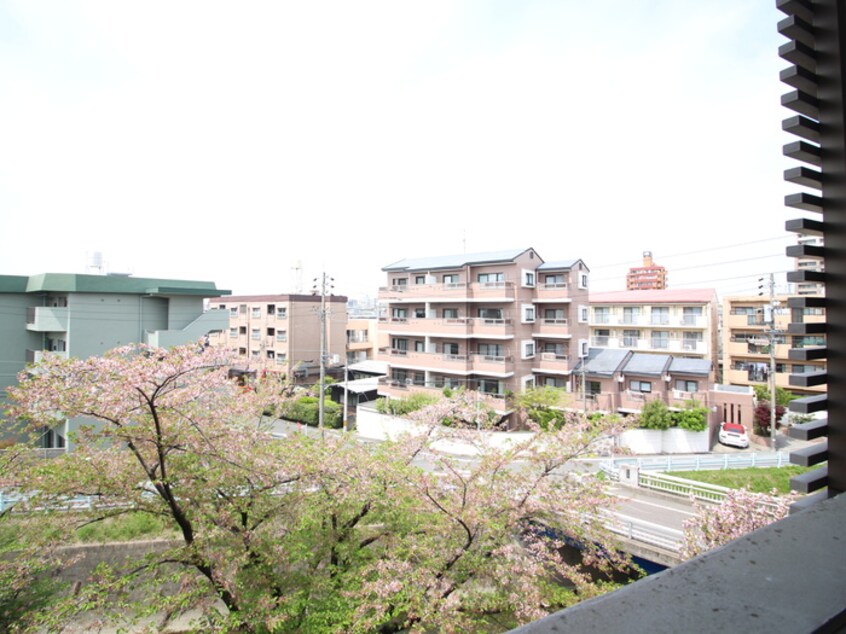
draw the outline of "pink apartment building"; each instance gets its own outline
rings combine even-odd
[[[241,368],[246,370],[283,372],[300,382],[313,383],[318,376],[320,356],[320,295],[265,295],[234,296],[211,299],[209,307],[229,310],[229,325],[227,329],[210,337],[210,344],[227,347],[242,358]],[[347,329],[346,296],[331,296],[326,298],[326,337],[327,365],[340,367],[346,362]]]
[[[505,395],[539,384],[570,388],[572,370],[588,349],[588,268],[581,259],[547,263],[531,248],[506,251],[400,260],[383,268],[387,285],[378,291],[381,308],[379,335],[387,337],[388,345],[380,350],[380,358],[388,363],[388,377],[379,387],[380,396],[405,397],[415,390],[441,391],[446,387],[464,386],[484,393],[497,410],[506,413]]]

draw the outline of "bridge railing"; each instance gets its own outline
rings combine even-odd
[[[643,488],[659,491],[702,501],[719,503],[723,501],[730,489],[726,487],[699,482],[676,477],[661,473],[642,472],[638,473],[638,485]]]
[[[673,553],[680,553],[683,542],[683,531],[666,527],[643,520],[612,512],[601,512],[600,516],[606,529],[629,540],[658,547]]]

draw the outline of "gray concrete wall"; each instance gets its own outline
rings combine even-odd
[[[5,294],[0,294],[0,402],[6,397],[6,387],[17,384],[16,376],[26,365],[26,349],[41,349],[43,333],[31,332],[26,329],[27,308],[35,306],[40,298],[35,296],[20,294]]]

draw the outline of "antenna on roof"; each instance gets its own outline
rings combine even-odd
[[[95,251],[89,256],[89,260],[87,266],[87,273],[91,272],[100,275],[104,273],[103,253],[99,251]]]
[[[296,260],[292,268],[294,280],[294,290],[295,294],[302,294],[303,279],[302,278],[303,271],[302,266],[302,260]]]

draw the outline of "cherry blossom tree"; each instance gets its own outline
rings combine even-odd
[[[770,494],[754,493],[744,489],[732,489],[719,505],[705,504],[695,504],[696,515],[684,523],[684,543],[682,551],[683,556],[690,558],[726,543],[787,516],[792,499],[788,496],[777,496],[775,490]]]
[[[79,595],[47,612],[52,622],[73,617],[82,605],[109,621],[149,614],[180,614],[190,607],[200,607],[205,630],[249,632],[500,631],[604,590],[581,565],[572,563],[563,555],[565,543],[581,543],[584,561],[606,572],[626,566],[597,516],[611,502],[600,481],[568,472],[569,460],[592,455],[598,442],[611,430],[610,423],[573,418],[558,431],[525,436],[500,449],[473,428],[442,426],[442,420],[462,420],[483,427],[494,422],[480,415],[473,395],[462,394],[415,413],[420,431],[375,446],[359,443],[349,434],[328,434],[321,440],[298,434],[273,440],[263,415],[289,396],[286,387],[267,379],[246,390],[228,378],[229,359],[221,351],[193,346],[163,350],[134,344],[88,360],[47,358],[9,392],[15,403],[12,415],[36,428],[64,417],[83,417],[72,454],[30,465],[17,477],[17,487],[29,493],[28,505],[59,508],[75,495],[91,496],[93,508],[75,521],[91,522],[132,512],[165,518],[180,538],[167,548],[119,569],[101,569]],[[125,608],[128,592],[142,583],[161,585],[153,600]],[[434,449],[450,442],[472,444],[477,454],[470,461]]]

